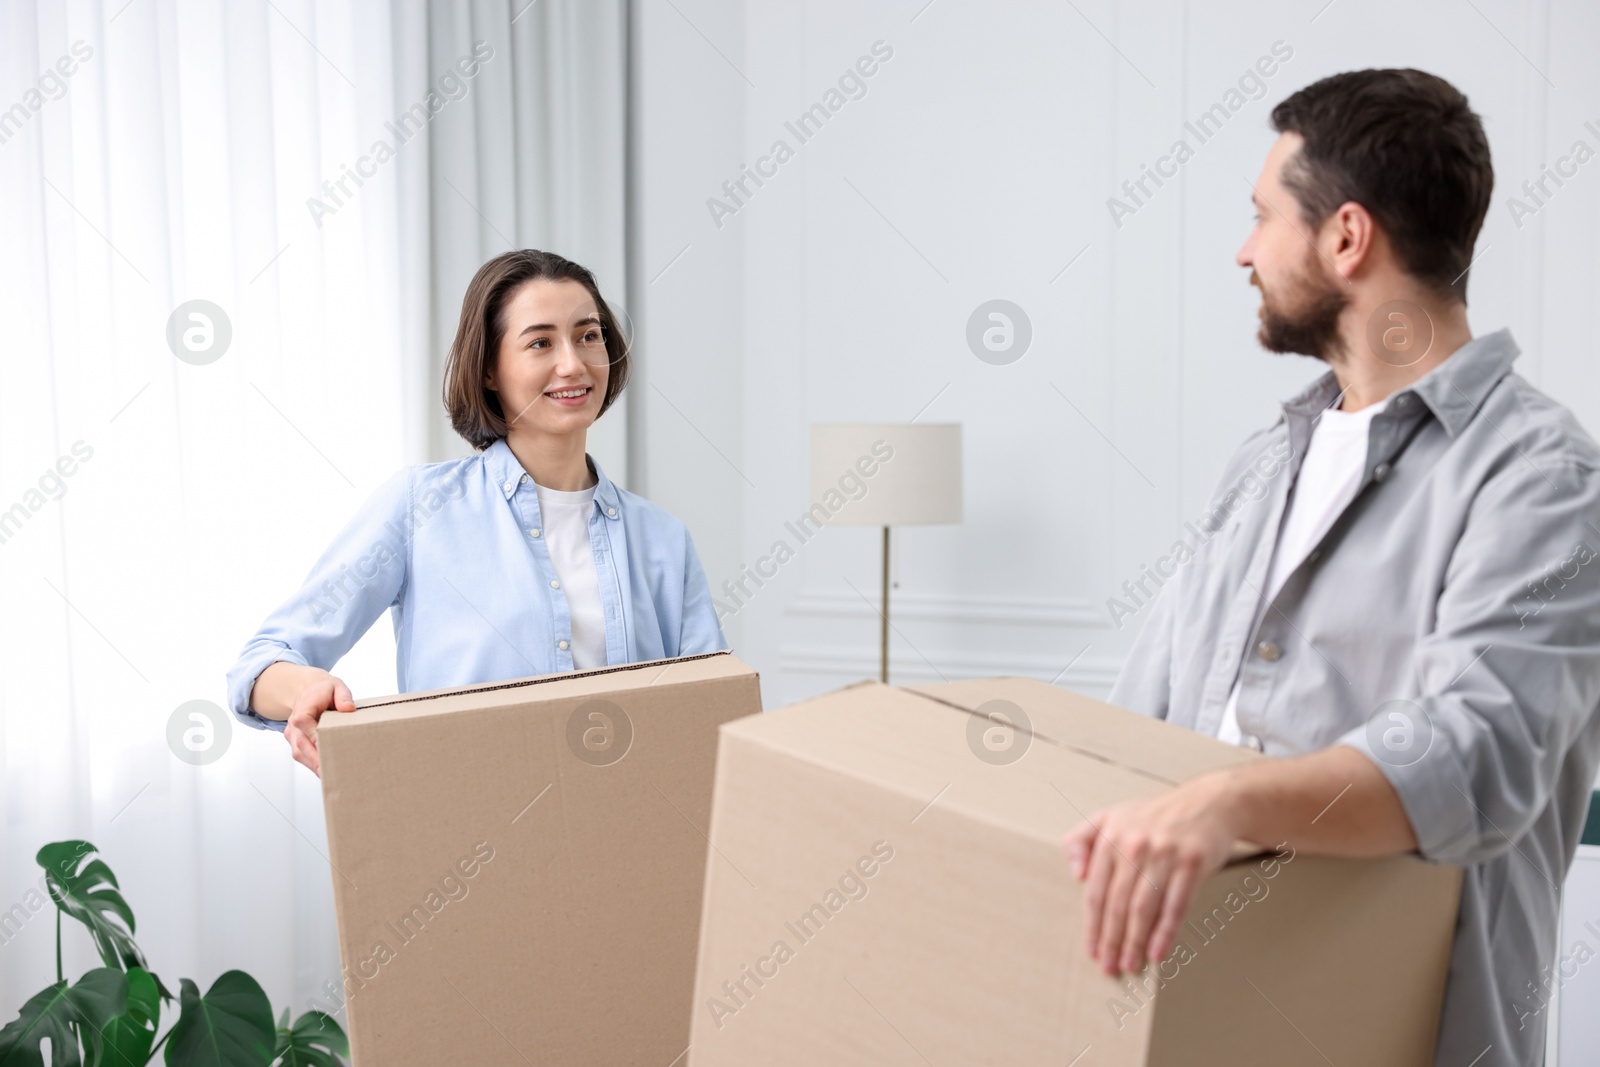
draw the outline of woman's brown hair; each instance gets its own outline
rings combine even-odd
[[[608,355],[609,376],[599,415],[603,415],[626,385],[630,369],[630,345],[589,270],[557,254],[530,249],[507,252],[483,264],[465,292],[459,323],[444,372],[443,399],[454,429],[480,452],[507,434],[508,427],[498,395],[483,383],[497,356],[505,330],[504,307],[511,294],[523,283],[534,280],[573,280],[584,286],[595,301]]]

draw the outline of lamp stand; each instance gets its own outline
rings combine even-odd
[[[880,633],[880,679],[883,684],[888,684],[890,559],[890,529],[887,525],[883,527],[882,589],[881,598],[882,604]]]

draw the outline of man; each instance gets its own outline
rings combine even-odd
[[[1260,289],[1262,346],[1322,358],[1331,371],[1284,406],[1279,421],[1248,439],[1229,464],[1216,499],[1237,507],[1240,479],[1280,466],[1268,493],[1245,503],[1166,585],[1113,690],[1112,702],[1279,757],[1194,779],[1162,796],[1097,812],[1064,842],[1087,893],[1086,947],[1108,973],[1135,970],[1167,954],[1197,884],[1224,864],[1232,841],[1354,858],[1405,852],[1466,868],[1435,1061],[1440,1067],[1540,1064],[1561,891],[1580,836],[1600,748],[1600,450],[1566,410],[1510,371],[1519,349],[1505,330],[1473,340],[1465,312],[1466,274],[1494,184],[1489,149],[1478,117],[1449,83],[1417,70],[1373,70],[1331,76],[1292,95],[1272,112],[1279,136],[1254,187],[1257,223],[1236,259]]]

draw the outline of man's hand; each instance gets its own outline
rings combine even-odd
[[[1276,848],[1280,843],[1310,854],[1367,857],[1415,851],[1419,844],[1397,793],[1377,765],[1354,747],[1337,745],[1301,757],[1260,759],[1202,775],[1153,798],[1117,805],[1094,813],[1063,840],[1079,881],[1085,880],[1085,930],[1087,949],[1107,974],[1140,969],[1146,962],[1162,960],[1170,950],[1198,885],[1229,862],[1235,841]]]
[[[1160,961],[1170,950],[1198,884],[1225,865],[1240,831],[1226,775],[1204,775],[1153,798],[1120,804],[1089,815],[1089,820],[1066,835],[1064,843],[1078,880],[1085,881],[1085,935],[1088,954],[1097,959],[1106,974],[1137,971],[1148,961]]]

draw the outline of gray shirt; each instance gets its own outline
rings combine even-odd
[[[1471,341],[1390,401],[1370,426],[1367,460],[1356,496],[1268,604],[1261,603],[1274,543],[1317,417],[1340,395],[1332,373],[1283,405],[1283,418],[1247,440],[1232,459],[1206,513],[1190,524],[1155,568],[1162,587],[1111,694],[1112,702],[1214,736],[1236,677],[1241,685],[1236,713],[1245,744],[1284,757],[1346,743],[1369,755],[1397,791],[1427,860],[1466,868],[1435,1064],[1446,1067],[1541,1064],[1555,970],[1559,890],[1576,850],[1600,751],[1600,533],[1600,450],[1569,412],[1510,371],[1519,349],[1505,330]]]

